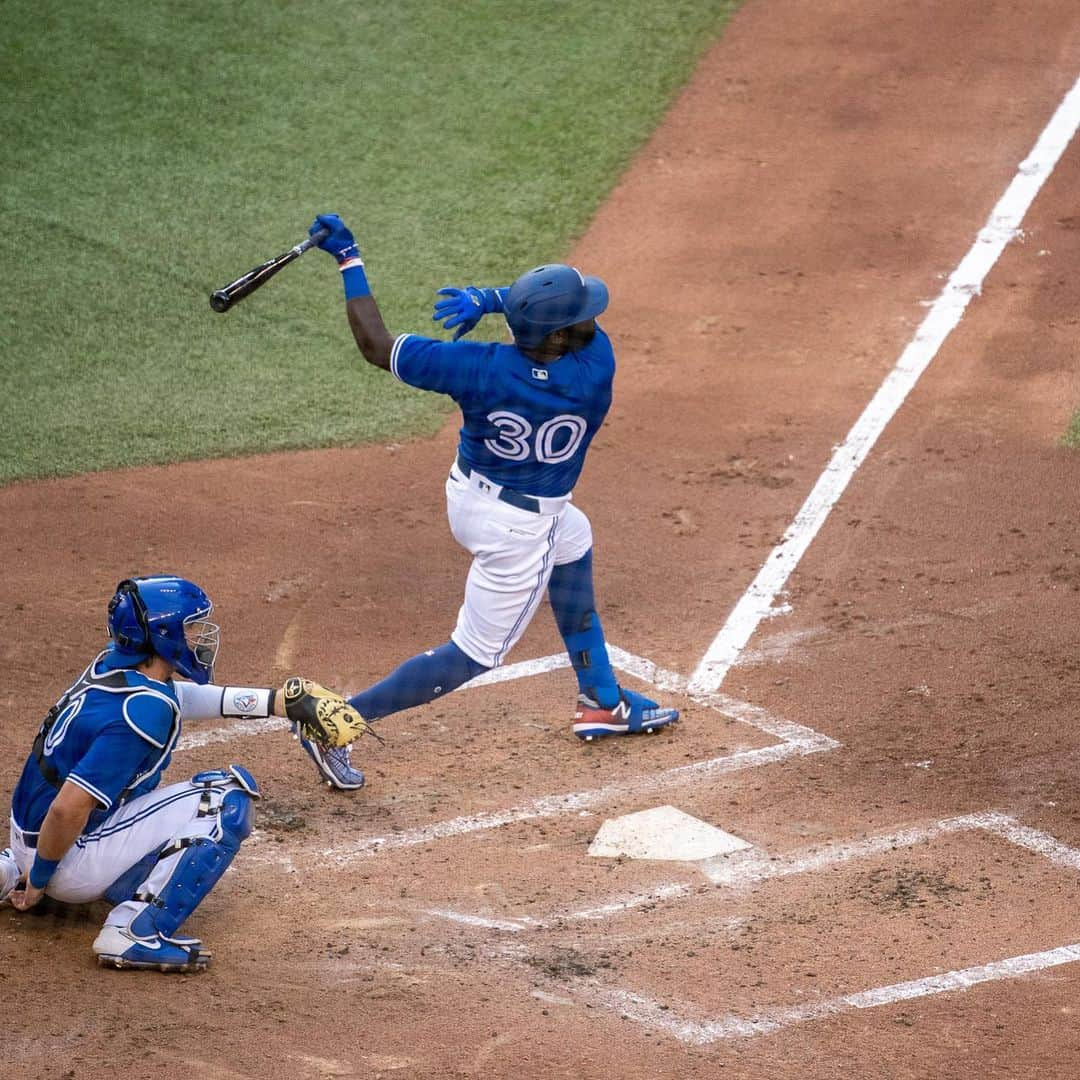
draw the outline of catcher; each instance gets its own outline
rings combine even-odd
[[[107,899],[114,905],[92,947],[102,966],[184,972],[202,971],[212,956],[197,938],[178,936],[179,928],[222,876],[251,830],[254,801],[261,795],[253,776],[239,764],[198,773],[189,780],[158,787],[180,735],[182,719],[286,716],[305,740],[323,746],[343,746],[367,729],[363,719],[339,696],[301,677],[290,677],[279,690],[212,685],[220,628],[210,620],[212,603],[200,586],[177,576],[150,576],[121,581],[108,607],[109,643],[47,713],[11,800],[11,846],[0,852],[0,902],[8,897],[16,909],[27,912],[46,896],[72,904]]]

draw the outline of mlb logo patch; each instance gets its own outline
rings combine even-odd
[[[548,371],[542,368],[534,368],[531,369],[532,376],[536,379],[543,381],[547,381],[549,379],[549,375]]]
[[[257,702],[257,698],[255,694],[249,693],[239,693],[233,695],[233,705],[236,712],[241,713],[251,712],[255,709]]]

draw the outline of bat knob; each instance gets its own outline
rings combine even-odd
[[[215,312],[222,313],[226,312],[231,306],[231,299],[227,293],[223,291],[219,291],[212,294],[209,301],[211,307]]]

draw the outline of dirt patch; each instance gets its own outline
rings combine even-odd
[[[954,904],[971,891],[968,886],[949,880],[946,875],[938,871],[928,872],[920,869],[902,867],[898,869],[878,869],[868,874],[865,881],[858,884],[852,895],[867,902],[874,907],[889,910],[904,910],[914,907],[923,907],[932,902]],[[992,893],[989,878],[983,878],[980,889],[981,896],[987,897]]]

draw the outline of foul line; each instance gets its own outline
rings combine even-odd
[[[777,546],[772,551],[753,582],[737,604],[690,679],[690,692],[706,692],[718,689],[762,619],[769,615],[777,596],[868,453],[961,318],[972,297],[980,293],[982,282],[1010,240],[1016,236],[1025,214],[1080,124],[1080,79],[1067,94],[995,208],[901,356],[843,442],[835,450],[824,471]]]

